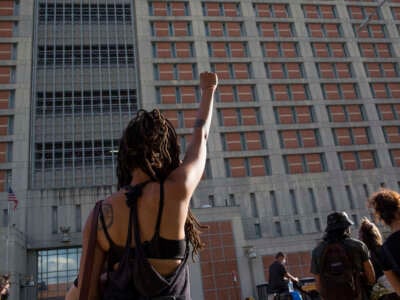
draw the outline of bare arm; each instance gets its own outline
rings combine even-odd
[[[68,291],[65,297],[65,300],[78,300],[79,295],[79,291],[77,287],[74,286],[76,285],[72,285]]]
[[[363,266],[364,274],[368,284],[373,285],[375,281],[375,273],[372,264],[370,260],[366,260],[368,261],[363,262]]]
[[[91,226],[93,215],[93,211],[89,216],[86,222],[83,233],[82,253],[80,262],[79,281],[78,286],[79,294],[83,285],[89,285],[89,299],[100,299],[99,288],[99,280],[102,268],[104,264],[105,254],[96,241],[94,252],[94,257],[93,264],[91,267],[91,274],[89,282],[83,282],[83,277],[85,264],[88,254],[88,246],[91,228]]]
[[[398,295],[400,296],[400,278],[391,270],[387,270],[389,271],[384,271],[384,273],[391,285],[397,294]]]
[[[296,277],[295,277],[288,272],[284,274],[284,276],[289,279],[295,282],[298,282],[299,279]]]
[[[178,182],[184,183],[184,192],[186,194],[181,197],[186,199],[190,197],[200,180],[204,170],[206,159],[206,143],[208,138],[211,122],[213,106],[213,99],[215,90],[218,84],[218,79],[216,73],[204,72],[200,74],[201,101],[197,113],[190,144],[189,144],[182,163],[180,167],[173,172],[168,179]]]

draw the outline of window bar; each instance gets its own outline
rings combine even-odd
[[[137,63],[136,42],[134,32],[135,32],[134,27],[135,22],[133,20],[134,16],[133,7],[134,6],[129,4],[130,10],[131,10],[130,15],[131,20],[130,21],[131,27],[129,31],[130,35],[130,41],[132,42],[133,46],[133,67],[135,75],[135,82],[133,91],[135,92],[135,95],[131,95],[131,89],[128,89],[127,96],[128,94],[128,109],[129,115],[130,117],[133,113],[137,111],[138,107],[138,100],[139,82],[136,70],[138,69],[137,67]],[[126,27],[124,27],[124,33],[126,37]],[[132,107],[131,104],[131,99],[133,100],[132,103]],[[124,13],[125,15],[125,11],[124,9]],[[126,18],[124,14],[125,20]]]
[[[33,48],[33,74],[37,74],[38,66],[37,67],[38,59],[38,30],[39,26],[38,22],[39,10],[39,5],[37,5],[35,11],[34,10],[35,16],[35,21],[36,19],[34,30],[34,40],[33,42],[35,46]],[[32,146],[31,148],[35,151],[31,151],[30,155],[31,161],[31,185],[34,186],[36,185],[35,175],[37,171],[36,164],[37,159],[35,154],[37,153],[36,146],[35,147],[36,140],[36,136],[34,133],[32,141]],[[37,115],[36,111],[37,105],[37,89],[36,83],[37,85],[36,78],[38,76],[32,76],[32,81],[33,79],[32,85],[33,89],[32,94],[32,98],[35,99],[31,113],[31,127],[34,131]]]
[[[80,92],[81,99],[80,106],[81,106],[80,113],[80,117],[81,127],[80,125],[82,135],[81,136],[81,150],[80,148],[81,155],[80,159],[81,161],[80,166],[81,164],[81,173],[80,184],[85,185],[86,183],[86,178],[85,155],[85,136],[84,107],[84,83],[83,81],[85,77],[84,70],[84,65],[83,61],[84,59],[84,55],[83,22],[83,0],[80,0],[80,24],[79,22],[80,30],[80,73],[81,77],[80,80],[80,87],[81,85]]]
[[[112,85],[113,83],[111,79],[111,73],[110,52],[110,31],[109,24],[110,26],[109,17],[110,13],[108,3],[110,2],[107,0],[105,1],[106,7],[106,34],[107,42],[106,40],[107,50],[107,69],[108,81],[109,97],[109,101],[110,109],[112,106]],[[110,111],[109,119],[110,125],[110,136],[114,136],[115,133],[113,129],[113,113],[114,112]],[[113,139],[111,139],[111,149],[115,149]],[[113,171],[115,167],[114,164],[114,160],[112,160],[112,169]]]
[[[55,15],[53,19],[52,30],[52,43],[53,47],[52,52],[52,64],[51,68],[52,72],[52,77],[51,79],[53,96],[51,108],[52,108],[51,113],[51,142],[51,161],[50,178],[46,177],[46,181],[50,181],[52,186],[54,186],[56,182],[55,161],[54,162],[55,154],[55,142],[57,134],[56,129],[56,123],[58,119],[56,115],[56,80],[55,80],[57,73],[57,40],[55,34],[57,26],[57,14],[56,14],[58,7],[64,5],[61,3],[55,3]],[[47,144],[47,140],[43,141]]]
[[[41,128],[47,128],[46,120],[47,116],[47,95],[46,91],[47,79],[47,62],[48,52],[47,41],[48,39],[47,34],[47,30],[44,30],[45,34],[44,35],[44,47],[43,45],[44,53],[44,60],[42,69],[43,75],[43,92],[44,98],[43,96],[44,103],[43,107],[42,122]],[[46,181],[45,178],[45,139],[46,133],[45,135],[45,130],[41,130],[42,134],[41,142],[42,146],[42,159],[41,180],[40,187],[44,187]],[[47,13],[47,8],[49,4],[46,0],[46,21],[45,25],[47,29],[48,26]]]
[[[63,27],[62,34],[62,45],[63,49],[62,64],[62,91],[63,95],[62,104],[62,124],[61,128],[62,132],[62,149],[58,150],[62,152],[61,159],[61,166],[62,170],[61,175],[61,185],[65,187],[65,146],[64,148],[65,142],[65,129],[66,127],[65,114],[65,68],[66,48],[65,43],[66,39],[65,32],[66,28],[65,19],[65,3],[63,3],[63,16],[62,25],[63,23],[62,29]],[[55,156],[54,159],[58,159]],[[60,174],[56,176],[60,176]]]
[[[117,88],[118,102],[119,128],[122,128],[122,124],[123,118],[122,120],[121,100],[121,84],[120,71],[125,72],[126,75],[128,71],[127,52],[127,47],[125,39],[125,35],[120,36],[118,28],[117,13],[117,5],[115,0],[113,0],[114,26],[115,41],[114,44],[116,55],[116,63],[114,67],[117,71]],[[120,41],[123,36],[124,42],[125,64],[120,64]],[[128,79],[127,82],[123,85],[126,89],[129,85]],[[112,137],[112,150],[115,146],[114,143],[114,139]],[[112,108],[113,100],[111,96],[111,106]],[[123,24],[122,27],[126,27]],[[125,75],[125,76],[127,80],[127,76]],[[114,115],[114,112],[111,113]],[[111,136],[114,137],[114,134]]]
[[[76,71],[75,64],[74,45],[75,37],[75,33],[74,35],[75,29],[75,3],[71,3],[71,26],[70,24],[71,32],[71,76],[72,80],[71,81],[71,121],[72,125],[71,144],[71,153],[70,157],[71,161],[71,167],[72,173],[70,185],[76,185],[76,178],[75,155],[75,138],[76,134],[75,129],[76,129],[75,122],[76,122],[75,115],[75,69]],[[63,174],[66,170],[64,167]]]
[[[99,0],[97,0],[97,37],[98,43],[97,43],[99,47],[98,51],[99,67],[98,65],[99,70],[99,74],[103,73],[102,69],[101,50],[101,32],[100,9],[100,5]],[[99,102],[100,110],[100,133],[102,137],[106,136],[105,135],[104,130],[104,120],[105,116],[103,102],[103,78],[101,75],[99,82],[99,88],[100,92],[99,97],[100,104]],[[101,180],[102,185],[106,182],[105,177],[105,155],[104,151],[105,147],[104,143],[104,139],[103,137],[101,140],[101,145],[103,153],[102,157]]]
[[[89,119],[91,124],[90,132],[91,150],[91,171],[92,173],[90,177],[92,181],[92,185],[96,183],[95,160],[95,145],[94,136],[95,126],[94,122],[98,119],[95,116],[94,105],[93,107],[94,99],[94,95],[93,91],[94,87],[93,82],[93,55],[94,51],[93,38],[92,30],[93,32],[92,21],[92,1],[90,0],[88,4],[88,17],[89,49],[89,72],[90,84],[89,82],[90,90],[90,115],[88,114]],[[82,104],[86,105],[84,100]]]

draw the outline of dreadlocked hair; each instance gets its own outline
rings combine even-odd
[[[149,112],[142,109],[137,112],[137,116],[129,122],[120,139],[116,170],[118,181],[118,189],[130,184],[132,180],[131,170],[139,168],[149,176],[151,180],[161,182],[165,180],[171,172],[179,166],[180,162],[179,158],[180,148],[177,139],[177,135],[173,126],[169,120],[163,116],[159,110],[155,109]],[[200,224],[189,208],[185,226],[185,233],[192,247],[192,260],[203,249],[204,245],[201,241],[200,236],[201,230],[209,228]]]

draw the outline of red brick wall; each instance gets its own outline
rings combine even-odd
[[[0,3],[0,16],[12,16],[13,14],[14,1],[5,0],[1,0]]]
[[[202,234],[202,239],[206,244],[205,250],[200,253],[200,262],[202,275],[202,279],[204,295],[204,299],[210,300],[225,299],[240,299],[241,291],[239,282],[238,267],[234,244],[234,239],[231,221],[221,221],[217,222],[211,222],[203,224],[210,226],[209,229]],[[234,273],[237,277],[237,282],[234,282]]]
[[[8,109],[9,107],[9,103],[10,91],[0,91],[0,109]]]
[[[0,67],[0,84],[7,84],[11,83],[11,67]],[[0,25],[1,27],[1,23]]]

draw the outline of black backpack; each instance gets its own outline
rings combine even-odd
[[[326,300],[352,300],[359,299],[361,296],[360,277],[354,266],[354,262],[351,255],[342,242],[331,242],[333,243],[328,243],[323,251],[321,259],[320,283],[321,287],[321,295]]]

